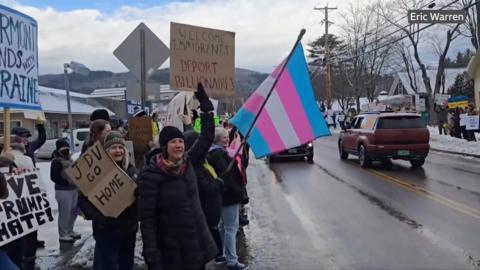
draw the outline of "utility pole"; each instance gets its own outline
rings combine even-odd
[[[314,10],[319,10],[324,12],[325,14],[325,18],[324,22],[325,26],[325,71],[326,69],[325,84],[326,95],[327,105],[327,109],[331,109],[332,100],[331,85],[331,75],[330,58],[329,37],[328,29],[330,23],[328,19],[328,14],[329,10],[335,10],[338,8],[329,8],[328,5],[322,8],[314,8]]]

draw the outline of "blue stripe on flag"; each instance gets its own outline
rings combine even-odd
[[[255,117],[256,116],[252,113],[246,110],[242,107],[235,115],[230,121],[233,125],[237,127],[241,134],[245,136],[249,128]]]
[[[324,118],[316,104],[310,79],[306,63],[302,45],[300,43],[294,50],[287,67],[301,101],[306,114],[312,127],[315,138],[323,136],[327,136],[331,135]]]
[[[251,132],[248,141],[248,143],[252,149],[256,157],[259,158],[268,154],[272,152],[271,151],[262,135],[256,127],[254,127]],[[245,136],[249,128],[255,117],[255,115],[248,111],[243,108],[241,108],[231,120],[230,122],[237,127],[241,134]]]
[[[267,142],[265,140],[259,130],[255,127],[252,131],[250,136],[248,140],[248,143],[251,147],[257,159],[267,155],[271,153],[272,152],[268,146]]]

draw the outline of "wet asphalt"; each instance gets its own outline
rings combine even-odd
[[[423,168],[411,170],[409,162],[393,161],[391,165],[375,164],[369,169],[360,168],[356,157],[352,156],[346,161],[339,160],[336,144],[337,136],[318,139],[315,143],[315,160],[313,165],[303,161],[282,161],[267,165],[257,160],[253,163],[249,185],[250,194],[253,199],[250,204],[251,223],[246,231],[250,257],[249,262],[253,269],[480,269],[480,235],[478,231],[480,224],[480,161],[431,152]]]
[[[248,170],[249,180],[248,187],[250,202],[247,206],[250,222],[238,235],[238,252],[240,261],[249,265],[251,269],[480,269],[480,160],[431,152],[423,168],[413,169],[405,161],[394,161],[390,164],[375,164],[369,169],[360,168],[356,157],[352,156],[346,161],[339,160],[336,144],[336,135],[316,140],[314,164],[296,160],[284,160],[269,164],[262,160],[256,160],[252,157]],[[73,245],[59,245],[55,233],[55,228],[43,228],[40,234],[41,238],[47,241],[48,248],[39,250],[39,259],[42,269],[71,269],[64,266],[81,246],[81,241]],[[77,228],[87,238],[91,232],[89,222],[79,221]],[[210,264],[207,269],[224,270]]]

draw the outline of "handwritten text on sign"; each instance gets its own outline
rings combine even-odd
[[[42,225],[54,220],[50,203],[38,173],[36,172],[29,172],[18,175],[5,175],[7,182],[7,194],[6,199],[0,199],[0,247],[8,243],[32,232],[36,230]]]
[[[108,155],[103,148],[100,142],[97,142],[84,153],[66,172],[79,189],[102,214],[109,217],[117,217],[129,206],[135,201],[134,193],[136,185],[121,168],[118,167],[115,163]]]
[[[198,83],[202,83],[207,90],[211,92],[223,94],[232,94],[234,90],[235,74],[234,60],[235,54],[235,33],[224,31],[182,24],[171,22],[171,29],[170,54],[170,85],[172,89],[188,91],[192,91],[196,88]]]
[[[38,70],[37,23],[33,18],[11,9],[0,5],[0,106],[5,107],[31,109],[40,110],[38,98]]]

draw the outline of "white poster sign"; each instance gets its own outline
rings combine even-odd
[[[466,114],[460,114],[460,126],[466,126],[467,122],[467,120],[468,114],[464,113]]]
[[[45,189],[39,172],[35,171],[33,172],[28,172],[17,175],[11,174],[5,174],[7,185],[7,195],[5,199],[0,199],[0,247],[6,244],[37,230],[40,226],[54,221],[51,205]]]
[[[0,5],[1,32],[0,37],[0,72],[1,76],[0,103],[0,107],[7,107],[15,109],[20,109],[41,110],[39,102],[38,77],[38,30],[36,20],[29,16],[7,7]]]
[[[478,115],[471,115],[466,117],[466,130],[479,130],[479,122],[480,116]]]

